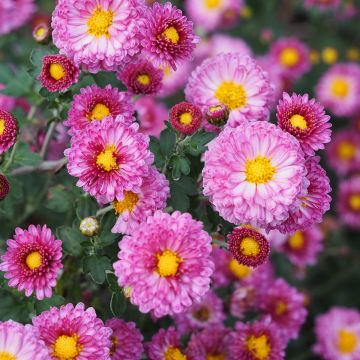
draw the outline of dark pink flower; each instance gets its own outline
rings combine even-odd
[[[6,151],[12,146],[13,146],[16,140],[18,131],[18,125],[16,120],[14,116],[10,113],[6,111],[0,109],[0,155]]]
[[[201,126],[202,120],[202,113],[199,107],[193,104],[186,102],[181,102],[172,107],[170,111],[170,122],[173,127],[174,128],[181,133],[188,135],[195,133]]]

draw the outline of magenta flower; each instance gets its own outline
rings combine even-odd
[[[10,113],[1,109],[0,110],[0,155],[6,151],[13,146],[16,140],[18,132],[18,125],[16,120],[14,116]]]
[[[171,108],[170,113],[170,123],[172,127],[181,133],[187,135],[193,135],[196,131],[200,129],[202,121],[202,113],[200,109],[196,105],[186,102],[180,102]]]
[[[236,53],[252,57],[253,56],[253,52],[249,45],[242,39],[238,37],[233,37],[225,34],[215,33],[210,39],[209,49],[210,53],[209,52],[209,57],[213,57],[219,54],[224,53]]]
[[[306,7],[310,8],[315,7],[313,8],[317,8],[322,11],[327,10],[336,10],[340,4],[342,0],[304,0],[305,4]]]
[[[4,175],[0,174],[0,201],[4,200],[9,193],[10,191],[10,184],[8,180]]]
[[[2,94],[1,92],[0,94],[0,109],[4,111],[11,111],[16,105],[16,98]],[[5,85],[0,83],[0,91],[5,89],[6,87]]]

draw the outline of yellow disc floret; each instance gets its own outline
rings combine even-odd
[[[0,136],[4,133],[5,129],[5,119],[4,121],[1,117],[0,120]]]
[[[304,236],[302,232],[298,230],[289,238],[288,243],[289,247],[294,250],[298,250],[302,248],[303,248],[305,240],[304,241]]]
[[[300,59],[300,55],[297,49],[296,49],[292,47],[287,47],[282,50],[280,54],[280,63],[286,67],[293,67],[297,65],[299,63]]]
[[[99,153],[96,158],[96,165],[106,172],[109,172],[113,170],[117,170],[119,167],[117,163],[116,151],[116,147],[113,145],[108,145],[105,149],[105,150]]]
[[[278,301],[280,302],[277,302],[275,310],[276,315],[282,315],[286,312],[287,308],[286,302],[285,304],[283,301]]]
[[[265,360],[267,359],[269,354],[270,354],[271,348],[268,339],[265,334],[258,337],[257,337],[253,335],[247,338],[247,347],[249,352],[253,355],[255,359],[260,360]]]
[[[295,114],[294,116],[293,114],[289,120],[289,121],[292,127],[297,128],[301,130],[303,130],[307,129],[307,122],[303,115]]]
[[[225,360],[225,355],[223,354],[207,354],[206,356],[206,360]]]
[[[211,9],[216,9],[220,7],[222,4],[222,0],[204,0],[204,3],[207,8],[213,10]]]
[[[26,262],[27,267],[31,270],[35,270],[39,268],[42,264],[42,257],[40,253],[41,252],[35,251],[27,255],[25,262]]]
[[[348,161],[354,158],[355,157],[357,148],[356,147],[352,142],[346,141],[344,141],[340,143],[337,148],[337,153],[340,159],[344,161]]]
[[[66,76],[66,72],[62,65],[57,63],[52,63],[49,68],[49,72],[52,78],[58,81],[65,77]]]
[[[104,119],[106,117],[110,115],[110,109],[105,105],[101,103],[99,103],[95,105],[91,112],[88,116],[88,119],[91,121],[95,120],[100,121]]]
[[[247,159],[245,167],[246,181],[251,183],[260,184],[269,182],[273,177],[277,169],[271,165],[271,158],[264,157],[260,156],[255,157],[257,158],[251,159]]]
[[[124,191],[124,199],[120,201],[115,200],[113,203],[113,206],[115,210],[115,213],[118,215],[126,211],[127,211],[131,212],[137,203],[139,199],[139,195],[135,193],[130,191]]]
[[[250,237],[246,237],[242,239],[239,246],[240,246],[240,252],[246,256],[250,256],[253,257],[258,255],[260,252],[260,247],[258,242],[254,239]]]
[[[53,349],[53,356],[58,359],[61,360],[75,360],[76,358],[79,354],[81,350],[81,346],[78,343],[78,336],[76,335],[70,336],[64,335],[60,335],[55,342],[52,347]]]
[[[248,266],[241,264],[236,260],[234,259],[232,259],[229,264],[229,268],[232,273],[237,277],[241,279],[244,279],[248,277],[252,272],[252,268]]]
[[[177,274],[179,266],[182,260],[181,259],[176,253],[168,250],[166,250],[161,253],[157,254],[157,271],[161,277],[165,277],[174,276]]]
[[[349,204],[352,210],[353,209],[355,211],[360,211],[360,194],[352,194],[349,198]]]
[[[357,346],[358,342],[357,336],[351,331],[345,330],[343,329],[339,331],[338,336],[338,348],[341,352],[345,354],[349,354],[353,352]]]
[[[186,355],[183,354],[179,348],[174,348],[176,347],[169,346],[167,350],[165,351],[164,356],[164,360],[185,360],[187,359]]]
[[[231,110],[237,109],[242,107],[246,105],[247,101],[247,96],[244,88],[242,85],[234,83],[233,81],[226,81],[222,82],[215,92],[214,97],[219,100],[219,103],[223,104]]]
[[[167,28],[162,34],[167,40],[174,44],[176,44],[179,42],[180,38],[179,34],[175,27],[171,26]]]
[[[338,77],[333,80],[330,86],[331,86],[330,90],[331,90],[332,95],[338,98],[344,98],[348,95],[349,91],[349,84],[347,80],[343,78]]]
[[[15,356],[8,352],[0,352],[0,360],[17,360],[17,358]]]
[[[191,114],[192,113],[186,112],[182,114],[181,114],[179,119],[180,123],[181,123],[185,125],[190,125],[193,120],[193,118]]]
[[[110,37],[109,29],[113,22],[113,13],[110,11],[105,11],[101,8],[100,4],[94,11],[92,15],[88,20],[87,22],[88,28],[88,33],[98,38],[104,36],[108,38]]]
[[[150,84],[150,79],[149,75],[145,74],[142,74],[137,76],[137,82],[141,84],[142,85],[146,86]]]

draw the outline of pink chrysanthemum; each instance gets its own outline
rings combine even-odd
[[[272,124],[265,122],[254,122],[241,125],[235,128],[226,127],[222,133],[208,145],[208,149],[204,155],[205,165],[203,171],[203,177],[204,195],[209,196],[211,203],[223,218],[237,225],[244,224],[250,224],[255,227],[275,226],[283,222],[288,218],[290,210],[302,190],[304,178],[306,174],[305,159],[299,144],[295,138]]]
[[[0,359],[7,360],[48,360],[48,353],[43,343],[34,337],[33,327],[30,325],[23,325],[10,320],[5,322],[0,322]]]
[[[270,315],[274,323],[278,328],[281,334],[282,338],[286,341],[297,338],[299,332],[301,327],[305,321],[307,315],[307,311],[304,304],[305,300],[304,295],[300,293],[297,289],[287,284],[284,280],[279,278],[272,283],[267,289],[267,290],[262,296],[260,302],[259,300],[260,307],[266,316]]]
[[[130,92],[134,94],[142,94],[144,95],[155,94],[161,89],[163,76],[163,70],[159,68],[155,68],[150,61],[145,59],[141,59],[136,62],[130,63],[124,66],[117,74],[118,79],[122,81]]]
[[[0,94],[0,109],[4,111],[11,111],[16,105],[16,98],[2,94],[1,92]],[[4,90],[6,87],[4,84],[0,83],[0,91]]]
[[[231,330],[220,325],[214,325],[200,332],[193,333],[187,347],[186,354],[188,360],[215,360],[228,359],[228,340]]]
[[[171,108],[170,113],[170,123],[172,127],[181,133],[188,135],[192,135],[201,127],[202,119],[202,113],[199,107],[193,104],[186,102],[180,102]]]
[[[124,191],[140,192],[143,179],[148,173],[149,166],[153,161],[153,154],[148,150],[149,138],[142,134],[138,133],[138,124],[127,126],[120,122],[116,122],[113,118],[107,118],[102,121],[93,121],[82,131],[77,133],[73,136],[70,149],[65,150],[65,155],[68,159],[68,168],[69,174],[78,178],[77,186],[81,187],[103,203],[110,202],[116,199],[121,201],[124,196]]]
[[[20,228],[16,228],[14,237],[7,241],[8,248],[5,254],[1,258],[0,270],[5,272],[4,278],[9,279],[8,286],[17,288],[20,291],[25,290],[25,295],[29,297],[34,292],[38,300],[42,300],[45,297],[52,297],[52,288],[55,287],[58,273],[63,266],[61,262],[62,253],[61,246],[62,242],[58,240],[52,235],[51,230],[44,225],[43,227],[30,225],[27,231]]]
[[[130,125],[133,120],[134,107],[131,101],[131,97],[129,93],[120,91],[116,88],[112,88],[112,86],[108,85],[104,88],[99,88],[96,84],[80,89],[80,94],[75,95],[68,114],[68,120],[63,123],[70,128],[68,134],[73,135],[78,131],[82,131],[91,122],[95,120],[100,122],[106,117],[110,116],[125,123],[126,125]]]
[[[10,113],[6,111],[0,109],[0,155],[6,151],[12,146],[13,146],[16,140],[18,131],[18,125],[16,120],[14,116]]]
[[[267,286],[263,283],[259,284],[259,288],[252,285],[244,285],[239,283],[235,285],[235,287],[230,298],[230,313],[231,315],[240,319],[244,319],[247,313],[251,311],[257,310],[259,306],[259,301],[261,294],[264,290],[264,286]]]
[[[140,132],[150,136],[151,135],[159,138],[161,131],[166,127],[164,122],[168,119],[168,110],[164,104],[155,100],[151,97],[142,97],[136,101],[134,106],[137,113],[137,118],[140,123]]]
[[[2,0],[0,3],[0,35],[6,34],[24,25],[28,21],[35,10],[35,5],[34,0]]]
[[[328,312],[317,317],[315,323],[315,332],[317,341],[313,348],[314,352],[322,357],[326,360],[355,360],[360,358],[360,312],[356,309],[340,307],[333,307]]]
[[[111,359],[114,360],[140,360],[143,352],[143,344],[142,346],[143,337],[140,331],[136,328],[136,324],[133,322],[126,322],[121,319],[113,318],[106,321],[105,326],[111,328],[113,332],[111,338],[112,342],[112,346],[110,351]]]
[[[76,65],[83,67],[91,72],[97,72],[101,70],[114,71],[121,65],[127,62],[140,51],[139,27],[142,26],[143,19],[142,14],[145,9],[141,1],[137,0],[89,0],[84,3],[80,3],[76,0],[59,0],[55,9],[52,20],[53,36],[53,41],[62,53],[73,59]]]
[[[153,336],[151,341],[145,344],[145,350],[149,360],[161,360],[168,359],[187,360],[180,346],[180,336],[173,326],[166,330],[164,329],[160,329],[157,334]]]
[[[51,92],[65,91],[73,84],[77,82],[80,72],[79,68],[75,66],[71,60],[65,56],[61,55],[46,55],[43,59],[42,67],[40,75],[39,74],[38,79],[41,83],[42,87],[44,87]]]
[[[214,292],[210,290],[206,294],[200,301],[195,303],[185,312],[174,316],[175,323],[178,330],[181,334],[185,334],[189,333],[194,330],[204,329],[216,325],[221,325],[225,318],[223,307],[222,299],[217,296]]]
[[[114,200],[113,205],[118,218],[116,223],[111,232],[117,233],[130,234],[138,227],[141,222],[145,222],[148,216],[151,216],[157,210],[162,210],[166,207],[166,202],[170,192],[169,186],[169,182],[163,174],[158,172],[156,168],[151,167],[140,188],[140,193],[137,193],[125,191],[123,199]]]
[[[10,190],[10,184],[8,180],[4,175],[0,174],[0,201],[5,199],[8,194],[9,194]]]
[[[143,48],[141,53],[157,67],[164,67],[169,66],[176,70],[178,64],[180,64],[192,58],[192,54],[197,42],[199,41],[199,37],[195,36],[192,22],[188,21],[186,17],[182,15],[182,11],[178,9],[169,2],[162,5],[156,1],[153,6],[146,11],[144,25],[140,30],[142,37],[141,44]]]
[[[210,40],[209,49],[210,51],[209,56],[212,57],[222,53],[236,53],[252,57],[253,55],[253,51],[246,42],[242,39],[238,37],[234,37],[224,34],[217,33],[212,36]]]
[[[296,38],[280,38],[272,44],[269,54],[270,58],[277,64],[281,70],[282,75],[286,78],[291,79],[297,79],[310,70],[311,64],[309,54],[309,48],[302,42]]]
[[[322,104],[332,112],[335,116],[346,116],[350,117],[356,115],[360,110],[360,104],[359,100],[360,94],[360,65],[353,63],[342,63],[333,65],[329,70],[323,74],[316,88],[316,96]]]
[[[309,8],[317,8],[321,10],[322,11],[330,9],[335,10],[337,9],[341,1],[342,0],[305,0],[305,6]]]
[[[337,208],[340,218],[342,222],[354,228],[360,229],[360,176],[354,176],[347,180],[342,181],[339,186],[338,198],[337,203]]]
[[[230,114],[228,125],[234,127],[246,121],[267,120],[269,116],[269,111],[272,94],[272,89],[267,75],[254,60],[247,56],[243,56],[234,52],[233,54],[221,54],[206,60],[194,70],[190,77],[185,90],[186,98],[188,101],[202,107],[203,111],[207,110],[209,106],[221,103],[228,107]]]
[[[73,359],[80,360],[110,360],[111,335],[113,331],[109,328],[104,326],[103,322],[96,315],[96,311],[92,308],[85,309],[84,304],[80,303],[75,306],[71,304],[64,305],[59,308],[53,307],[33,319],[34,330],[36,337],[44,342],[52,358],[63,360]]]
[[[118,278],[119,285],[122,287],[126,286],[131,288],[131,302],[139,307],[140,311],[145,313],[152,311],[157,318],[168,314],[172,315],[183,312],[195,302],[199,302],[208,290],[214,265],[210,257],[211,249],[211,238],[203,229],[202,223],[193,220],[190,214],[182,214],[177,211],[170,215],[161,211],[157,211],[136,229],[131,236],[125,236],[120,243],[119,261],[114,264],[115,273]]]
[[[280,338],[277,326],[271,322],[270,318],[265,318],[263,320],[245,324],[241,323],[236,323],[235,331],[230,334],[229,339],[229,344],[228,348],[230,354],[229,359],[236,359],[253,360],[257,359],[276,360],[284,360],[286,343]]]
[[[318,149],[324,149],[324,144],[329,143],[331,139],[331,129],[330,116],[325,114],[323,106],[314,99],[309,99],[308,95],[306,94],[302,96],[295,93],[291,96],[285,92],[277,107],[277,118],[279,127],[288,132],[297,138],[305,154],[309,156],[313,156]]]
[[[355,132],[351,129],[347,130],[336,131],[331,142],[327,147],[326,150],[327,159],[329,164],[332,168],[338,172],[343,175],[358,171],[360,170],[360,133]]]

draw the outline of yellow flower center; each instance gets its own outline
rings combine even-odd
[[[282,315],[286,312],[287,308],[287,307],[285,303],[281,301],[279,301],[276,305],[275,313],[278,315]]]
[[[124,199],[120,201],[115,200],[113,203],[113,206],[115,210],[115,213],[118,215],[126,211],[127,211],[131,212],[137,203],[139,199],[139,197],[136,193],[129,191],[124,191]]]
[[[225,356],[222,354],[207,354],[206,356],[206,360],[225,360]]]
[[[205,6],[209,9],[216,9],[220,7],[222,3],[222,1],[220,0],[204,0],[204,2]]]
[[[61,80],[66,74],[65,70],[61,64],[56,63],[52,63],[50,66],[49,70],[51,77],[57,81]]]
[[[280,63],[286,67],[293,67],[297,65],[299,63],[300,59],[300,55],[297,49],[290,47],[283,49],[280,54]]]
[[[210,313],[209,309],[205,307],[201,307],[200,309],[193,313],[194,318],[202,322],[204,322],[208,321],[210,317]]]
[[[344,98],[348,95],[349,91],[349,84],[347,80],[339,77],[339,78],[334,79],[331,84],[331,92],[333,95],[334,96],[340,98]]]
[[[257,241],[254,239],[250,237],[246,237],[242,239],[240,245],[240,250],[245,256],[249,256],[253,257],[257,256],[260,252],[260,247]]]
[[[322,58],[325,64],[333,64],[337,61],[338,57],[338,53],[336,49],[332,47],[326,47],[322,52]]]
[[[47,30],[43,27],[41,27],[37,29],[36,32],[36,36],[41,37],[45,35],[46,31]]]
[[[115,336],[111,336],[111,341],[112,345],[110,349],[110,355],[113,355],[116,351],[118,345],[118,341],[116,337]]]
[[[108,145],[105,149],[105,150],[98,154],[97,158],[96,159],[96,165],[107,172],[109,172],[113,170],[117,170],[119,167],[117,163],[117,157],[115,156],[116,152],[116,147],[113,145]]]
[[[268,339],[265,335],[262,335],[258,337],[257,337],[253,335],[247,338],[247,348],[250,353],[254,356],[256,360],[264,360],[268,359],[271,349]]]
[[[310,52],[309,56],[310,60],[313,64],[318,64],[320,60],[320,56],[318,51],[314,49],[313,48]]]
[[[244,279],[248,277],[252,272],[252,268],[249,267],[245,265],[239,263],[234,259],[232,259],[229,264],[229,268],[232,273],[237,277],[241,279]]]
[[[357,337],[353,332],[345,330],[340,330],[338,334],[338,348],[343,354],[351,353],[354,351],[357,345],[358,341]]]
[[[223,104],[232,110],[245,106],[247,102],[247,96],[244,88],[242,85],[234,83],[233,81],[225,81],[220,84],[215,93],[214,97],[219,100],[219,103]]]
[[[349,204],[352,209],[356,211],[360,211],[360,194],[354,194],[350,196],[349,200]]]
[[[348,141],[344,141],[340,143],[337,148],[337,153],[341,160],[348,161],[354,158],[356,154],[356,146],[352,143]]]
[[[180,123],[185,124],[183,125],[187,125],[191,124],[191,123],[193,119],[192,115],[188,112],[186,112],[180,115],[180,120],[179,118]]]
[[[289,238],[288,243],[291,249],[298,250],[304,247],[304,236],[302,232],[298,230]]]
[[[105,11],[101,8],[100,4],[94,11],[92,15],[88,20],[87,22],[88,28],[88,33],[98,38],[105,36],[109,38],[110,36],[109,29],[113,22],[113,13],[110,11]]]
[[[89,120],[92,121],[94,120],[101,121],[106,117],[110,115],[110,110],[106,105],[99,103],[95,105],[91,112],[88,116]]]
[[[76,335],[71,336],[61,335],[62,336],[58,337],[54,345],[52,346],[53,350],[53,356],[58,359],[61,360],[75,360],[76,358],[79,354],[81,350],[81,346],[78,343],[78,336]]]
[[[271,165],[271,158],[264,157],[258,156],[251,160],[247,159],[245,169],[246,177],[246,181],[251,183],[260,184],[269,182],[273,177],[277,169]]]
[[[42,265],[42,258],[41,254],[37,251],[34,251],[27,255],[26,260],[25,259],[26,264],[30,270],[34,270],[38,268]]]
[[[297,128],[303,130],[307,129],[307,122],[305,118],[301,115],[297,114],[294,115],[293,114],[289,120],[292,127]]]
[[[355,62],[360,60],[360,53],[359,49],[352,47],[354,48],[351,48],[346,51],[346,55],[348,59]]]
[[[17,358],[15,356],[8,352],[0,352],[0,360],[17,360]]]
[[[161,277],[165,277],[174,276],[177,274],[180,262],[182,261],[175,252],[169,251],[170,250],[166,250],[161,253],[157,254],[157,271]]]
[[[139,82],[142,85],[146,86],[150,84],[150,79],[149,75],[145,74],[142,74],[137,77],[138,84]]]
[[[176,44],[179,42],[180,38],[179,34],[175,27],[171,26],[167,28],[162,34],[166,39],[174,44]]]
[[[186,355],[183,354],[179,348],[174,348],[176,347],[169,346],[165,353],[164,354],[164,359],[167,360],[185,360],[187,359]]]
[[[0,136],[4,133],[5,129],[5,119],[4,121],[1,117],[0,120]]]

